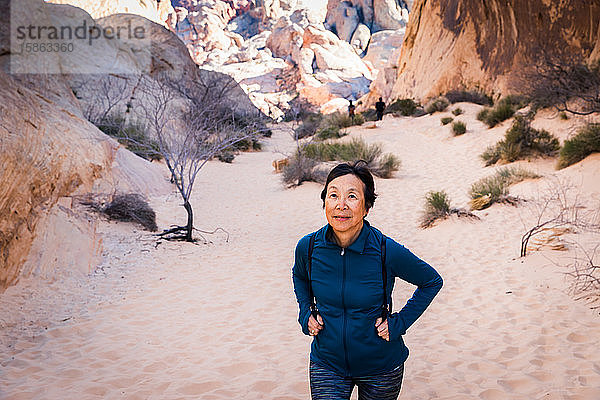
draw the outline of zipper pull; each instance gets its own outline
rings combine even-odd
[[[343,256],[345,252],[345,248],[342,248],[341,252],[341,256]]]

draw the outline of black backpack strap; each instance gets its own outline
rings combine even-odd
[[[308,254],[308,269],[309,291],[309,295],[311,304],[310,305],[311,314],[316,318],[317,311],[315,299],[312,288],[312,256],[314,247],[316,232],[315,232],[310,235]]]
[[[388,302],[387,297],[387,270],[385,265],[386,257],[386,236],[382,234],[381,244],[380,251],[381,249],[381,254],[382,276],[383,294],[382,311],[381,315],[382,321],[386,320],[389,313],[391,313],[391,306]]]

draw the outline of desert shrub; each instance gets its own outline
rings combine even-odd
[[[445,117],[441,118],[441,123],[442,125],[446,125],[453,121],[453,118],[451,117]]]
[[[431,114],[435,113],[436,112],[440,112],[446,110],[450,103],[449,102],[445,97],[441,96],[431,100],[425,107],[424,109],[426,113]]]
[[[368,144],[362,140],[356,138],[351,141],[342,143],[338,142],[315,142],[307,144],[302,151],[303,155],[311,159],[319,161],[343,161],[350,162],[360,160],[366,161],[369,167],[374,174],[383,178],[391,177],[392,173],[398,170],[400,163],[398,159],[392,154],[382,154],[382,149],[380,144]]]
[[[595,152],[600,152],[600,124],[594,123],[590,123],[581,128],[575,136],[565,141],[563,146],[559,154],[559,158],[557,167],[561,169],[580,161]]]
[[[458,107],[452,111],[452,114],[456,116],[463,114],[465,112],[460,108]]]
[[[138,194],[131,193],[129,194],[116,194],[113,199],[102,211],[111,219],[128,222],[134,222],[139,224],[149,231],[157,231],[156,217],[155,213],[149,205],[144,197]]]
[[[294,131],[295,134],[298,139],[301,139],[309,136],[313,136],[317,131],[320,125],[323,118],[323,114],[309,112],[304,115],[300,124]]]
[[[413,115],[419,105],[412,99],[397,99],[392,103],[387,106],[385,112],[386,114],[391,113],[398,113],[403,116],[409,116]]]
[[[538,178],[539,176],[522,168],[512,167],[508,167],[498,170],[493,175],[483,178],[472,184],[469,193],[471,200],[471,209],[476,210],[486,208],[492,204],[498,202],[509,201],[513,201],[509,196],[509,186],[530,178]]]
[[[445,218],[450,215],[450,202],[447,194],[443,191],[429,191],[425,197],[425,204],[423,213],[420,224],[422,228],[430,227],[436,220]]]
[[[159,151],[159,147],[157,142],[148,136],[145,126],[139,123],[133,122],[126,122],[125,118],[117,115],[110,115],[95,124],[101,131],[115,139],[133,153],[147,160],[158,160],[163,159]]]
[[[296,185],[300,185],[304,182],[309,181],[317,181],[314,173],[317,161],[311,158],[305,156],[300,153],[296,153],[294,156],[290,157],[289,162],[283,169],[282,176],[284,183],[291,186]]]
[[[512,117],[516,111],[526,105],[526,99],[520,96],[506,96],[498,101],[498,103],[492,108],[485,108],[478,113],[477,119],[483,122],[491,128],[504,121]]]
[[[492,98],[484,93],[478,90],[472,90],[468,91],[464,90],[453,90],[448,92],[445,96],[452,104],[460,102],[466,102],[489,106],[493,104]]]
[[[466,131],[466,124],[460,121],[455,121],[457,122],[453,122],[452,127],[452,131],[455,136],[464,134]]]
[[[364,121],[375,121],[377,120],[377,116],[376,111],[374,108],[370,108],[370,109],[363,111],[360,114]]]
[[[326,126],[328,127],[320,128],[318,129],[316,134],[315,137],[320,140],[324,140],[334,138],[339,138],[345,135],[346,133],[336,126]]]
[[[565,113],[567,112],[562,111],[560,113],[559,111],[559,115],[558,113],[560,119],[563,120],[568,120],[569,118],[567,114]]]
[[[532,155],[538,155],[549,156],[553,155],[558,151],[560,147],[558,139],[545,130],[537,130],[531,127],[531,115],[525,116],[517,115],[511,127],[507,131],[504,139],[492,147],[487,149],[481,156],[487,166],[491,165],[501,160],[508,162],[512,162],[526,157]]]

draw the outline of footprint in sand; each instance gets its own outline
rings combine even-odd
[[[572,333],[567,336],[567,340],[573,343],[582,343],[587,342],[588,338],[586,336],[575,333]]]

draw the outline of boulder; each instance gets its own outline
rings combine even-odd
[[[349,43],[353,34],[360,22],[358,11],[354,8],[350,2],[343,1],[341,2],[329,2],[335,6],[330,7],[328,6],[328,10],[325,22],[326,27],[336,33],[339,38]]]
[[[275,57],[285,58],[291,56],[293,47],[302,48],[304,31],[301,27],[293,23],[286,17],[282,17],[275,26],[271,34],[266,41],[266,45],[272,52]]]
[[[374,26],[374,31],[383,30],[394,30],[406,27],[408,20],[408,7],[403,1],[399,2],[396,0],[373,0]]]
[[[362,54],[366,50],[369,45],[371,38],[371,34],[370,30],[367,26],[363,24],[359,24],[353,34],[350,40],[350,44],[356,49],[357,53]]]

